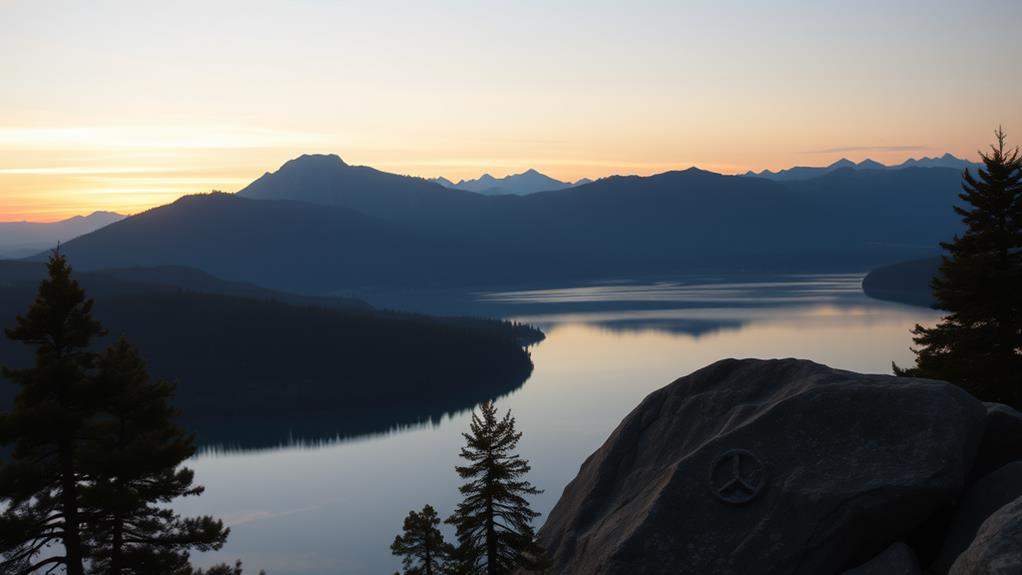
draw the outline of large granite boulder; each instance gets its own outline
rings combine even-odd
[[[942,575],[947,573],[957,557],[969,547],[984,522],[1002,507],[1022,496],[1022,461],[1016,461],[1008,464],[970,485],[961,499],[954,516],[946,531],[944,542],[937,559],[928,568],[929,573]]]
[[[969,548],[956,559],[950,571],[950,575],[1017,575],[1022,572],[1022,497],[1001,508],[984,522]]]
[[[859,374],[836,370],[812,362],[791,360],[722,360],[652,393],[622,421],[603,446],[585,461],[578,475],[567,487],[538,535],[551,554],[554,573],[575,574],[836,574],[864,563],[912,533],[962,490],[983,431],[985,407],[956,386],[934,381]]]

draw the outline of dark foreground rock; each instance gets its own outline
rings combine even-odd
[[[969,487],[959,502],[954,516],[946,532],[944,543],[937,558],[930,568],[930,572],[943,574],[948,572],[954,561],[971,545],[983,523],[1001,508],[1022,496],[1022,461],[1017,461],[1008,464],[977,481]]]
[[[958,557],[950,571],[950,575],[1017,575],[1022,572],[1022,497],[998,510],[984,522],[969,548]]]
[[[963,490],[984,430],[985,406],[958,388],[941,382],[851,373],[800,360],[725,360],[693,373],[649,395],[583,465],[577,477],[567,487],[538,535],[552,556],[554,574],[835,574],[867,564],[897,541],[907,540],[937,517]]]
[[[1010,462],[1022,460],[1022,413],[1007,405],[996,403],[986,403],[987,413],[983,440],[980,445],[972,475],[976,478],[982,477]]]
[[[859,567],[846,571],[841,575],[919,575],[921,571],[918,561],[913,550],[906,543],[899,542],[892,545],[879,555]]]

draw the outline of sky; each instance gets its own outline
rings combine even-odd
[[[724,173],[826,164],[842,157],[890,162],[947,152],[974,160],[1001,124],[1012,142],[1022,142],[1021,3],[1017,0],[938,0],[600,1],[379,0],[360,2],[314,0],[193,2],[0,0],[0,221],[49,221],[101,209],[133,213],[211,188],[232,192],[301,153],[336,153],[348,162],[421,177],[474,178],[485,172],[500,176],[533,168],[563,180],[619,174],[649,174],[695,166]]]

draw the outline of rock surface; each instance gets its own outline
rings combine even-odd
[[[921,571],[917,558],[911,548],[904,543],[900,542],[890,545],[886,550],[863,565],[844,572],[842,575],[919,575]]]
[[[551,554],[553,573],[618,574],[835,574],[864,563],[915,529],[962,490],[983,431],[985,406],[957,387],[935,381],[855,374],[806,361],[790,360],[722,360],[650,394],[585,462],[550,514],[538,537]]]
[[[986,403],[987,412],[984,435],[977,456],[975,465],[972,473],[974,478],[982,477],[1010,462],[1022,460],[1022,413],[1007,405],[996,403]]]
[[[929,568],[930,573],[944,574],[948,572],[955,559],[969,547],[984,522],[1002,507],[1022,496],[1022,461],[1017,461],[1008,464],[981,479],[970,486],[959,503],[955,514],[947,530],[944,542],[938,557]]]
[[[1017,575],[1022,572],[1022,497],[1003,507],[984,522],[969,548],[958,557],[950,571],[950,575]]]

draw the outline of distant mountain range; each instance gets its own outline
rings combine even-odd
[[[591,183],[589,179],[583,178],[575,182],[566,182],[555,179],[539,172],[534,169],[530,169],[522,173],[510,175],[500,178],[496,178],[487,173],[477,179],[469,180],[462,180],[456,183],[442,177],[434,178],[429,180],[447,188],[474,192],[486,195],[524,195],[544,191],[558,190]]]
[[[908,168],[950,168],[958,170],[979,168],[980,164],[958,158],[949,153],[945,153],[942,157],[925,157],[917,159],[909,159],[900,164],[888,166],[868,158],[858,163],[843,158],[825,167],[795,167],[775,172],[768,170],[764,170],[758,173],[750,171],[743,175],[759,177],[780,181],[807,179],[824,175],[845,168],[860,170],[896,170]]]
[[[122,219],[126,216],[110,212],[97,211],[87,216],[77,216],[61,221],[50,223],[18,222],[0,222],[0,259],[25,257],[36,254],[43,250],[52,248],[59,242],[64,242]]]
[[[409,288],[486,286],[743,269],[809,271],[861,269],[936,253],[938,242],[960,231],[961,223],[951,208],[958,200],[960,170],[946,167],[906,167],[898,170],[839,167],[816,177],[775,181],[763,178],[721,175],[693,168],[646,177],[616,176],[570,188],[522,195],[490,196],[448,188],[427,180],[348,165],[335,155],[309,155],[292,160],[235,194],[193,195],[113,224],[67,243],[63,249],[80,269],[177,265],[194,267],[234,281],[244,281],[279,290],[318,294],[389,287]]]

